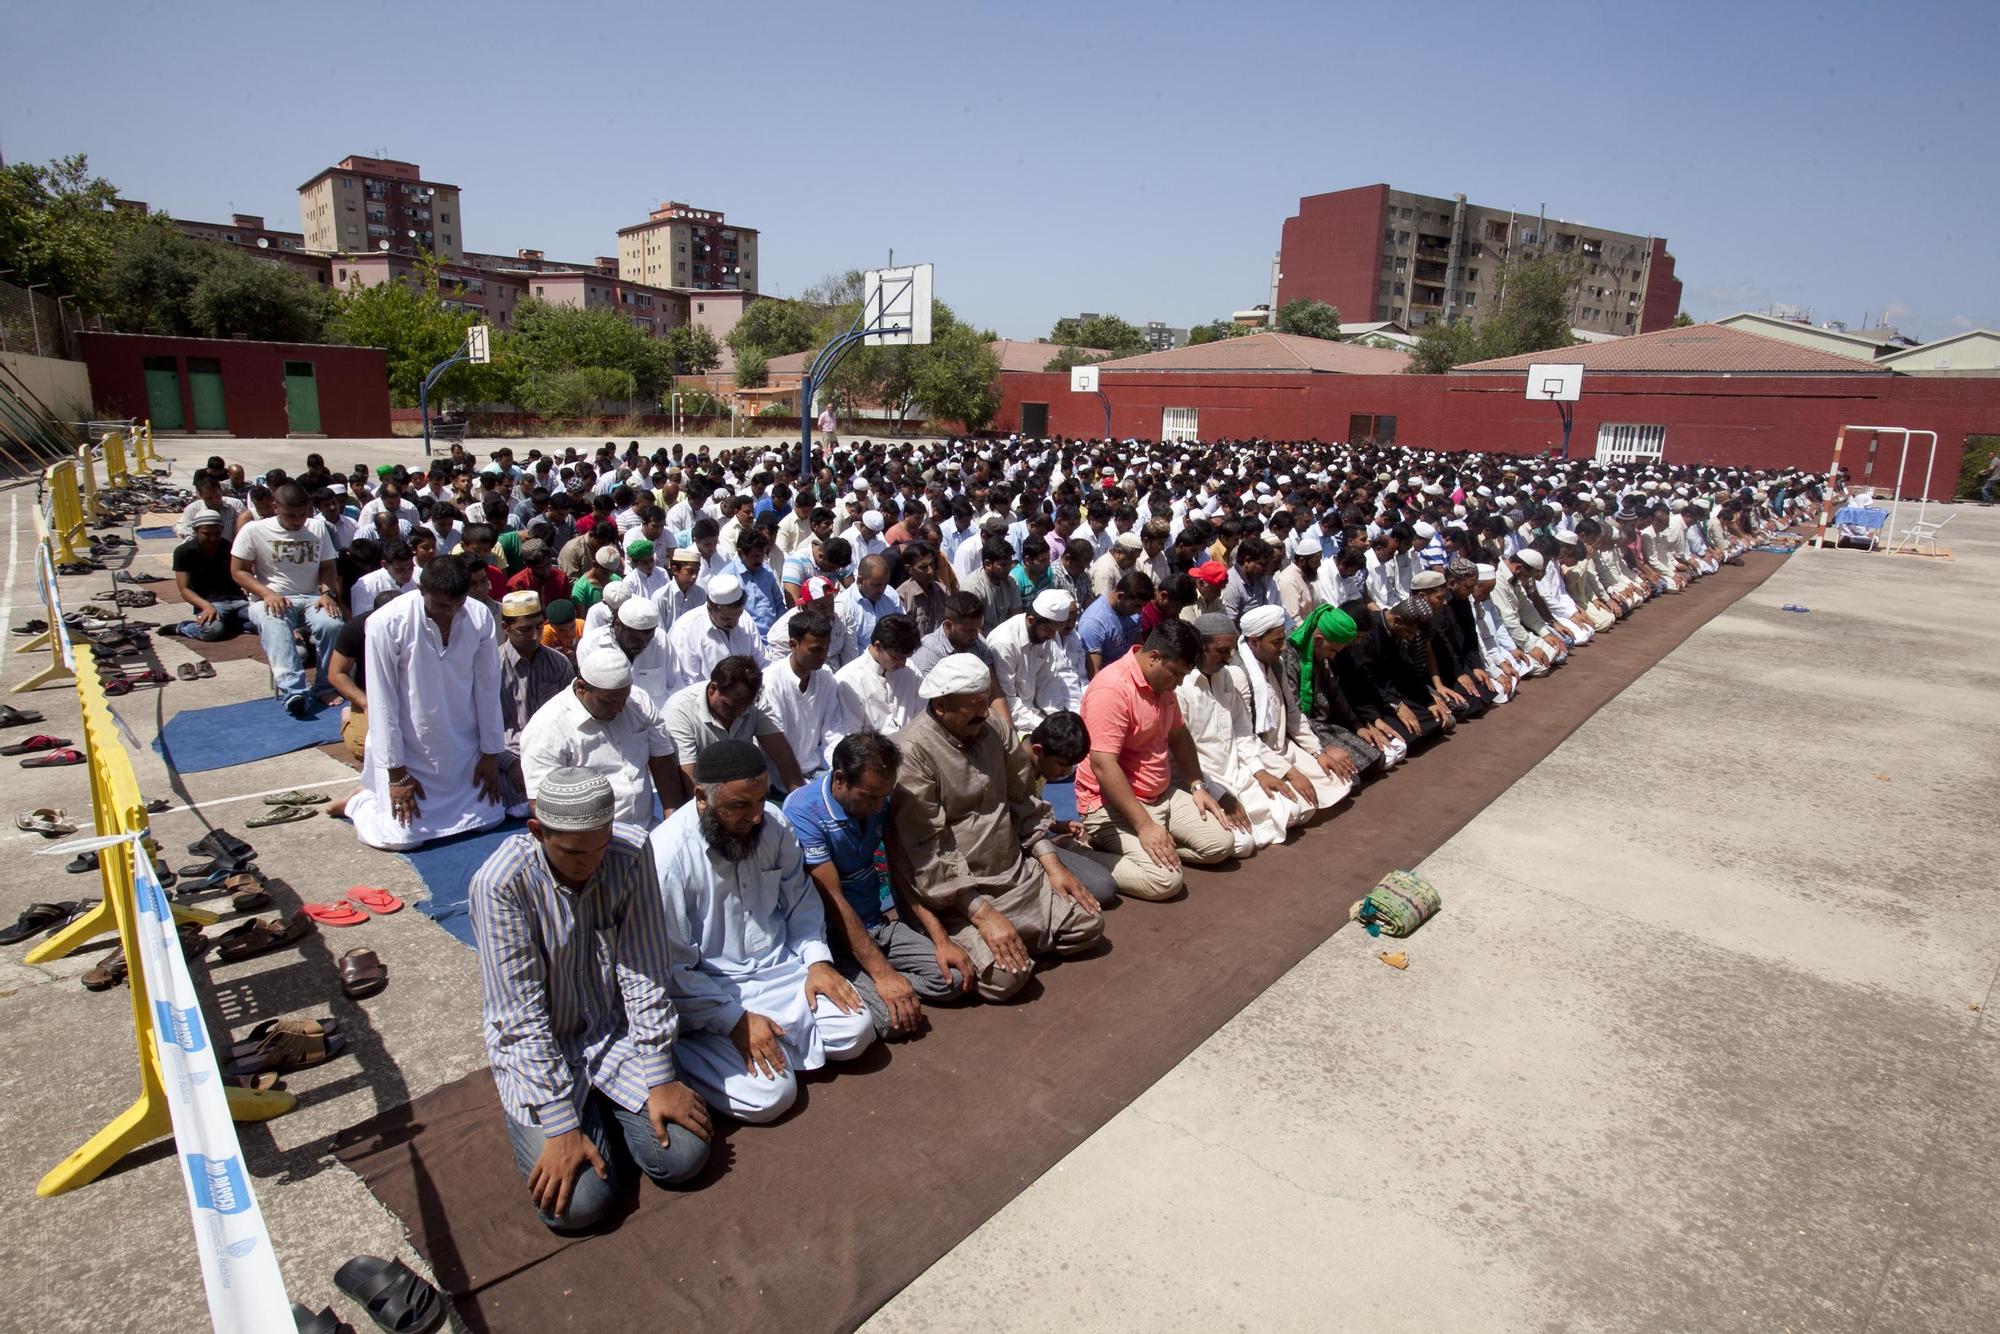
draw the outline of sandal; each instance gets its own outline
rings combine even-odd
[[[192,855],[203,856],[240,861],[247,861],[255,857],[255,850],[251,845],[220,828],[216,828],[187,845],[187,852]]]
[[[195,664],[195,672],[198,679],[211,679],[217,676],[215,669],[211,663],[204,659]]]
[[[176,677],[183,681],[192,681],[197,679],[194,667],[190,664],[183,662],[176,667]]]
[[[270,1091],[282,1089],[285,1085],[282,1076],[273,1072],[263,1072],[253,1075],[226,1077],[224,1083],[229,1086],[256,1091]]]
[[[253,1027],[245,1038],[234,1041],[219,1054],[232,1059],[238,1059],[254,1055],[274,1035],[286,1035],[331,1038],[340,1035],[341,1027],[338,1018],[317,1019],[285,1018],[263,1020]]]
[[[0,930],[0,945],[13,945],[54,924],[68,921],[79,905],[72,900],[52,903],[42,902],[33,903],[20,913],[15,923]]]
[[[290,805],[281,805],[268,808],[263,814],[248,818],[244,821],[245,827],[260,828],[307,819],[317,814],[316,810]]]
[[[302,1304],[294,1302],[291,1307],[292,1318],[298,1334],[353,1334],[352,1330],[341,1321],[331,1307],[324,1307],[316,1313]]]
[[[19,829],[28,832],[40,833],[46,838],[54,838],[75,833],[78,828],[76,823],[67,819],[65,811],[59,808],[45,807],[17,816],[16,824]]]
[[[298,914],[281,925],[278,918],[259,919],[254,918],[221,934],[217,939],[218,959],[224,962],[235,962],[279,949],[297,943],[316,929],[310,916]]]
[[[81,874],[97,870],[99,866],[99,854],[96,849],[78,854],[65,865],[65,870],[70,873]]]
[[[162,685],[171,683],[174,678],[162,669],[150,667],[140,672],[124,675],[121,679],[129,685]],[[135,650],[120,656],[141,656],[140,650]]]
[[[243,1050],[245,1044],[238,1043],[232,1049],[236,1056],[221,1071],[227,1076],[248,1076],[266,1073],[283,1073],[310,1068],[327,1063],[347,1051],[347,1038],[337,1030],[328,1031],[315,1021],[267,1021],[271,1026],[246,1054]]]
[[[43,715],[36,711],[19,710],[9,705],[0,705],[0,728],[4,728],[35,723],[43,721]]]
[[[386,988],[389,971],[372,949],[357,948],[345,952],[337,959],[343,994],[351,1000],[364,999],[378,994]]]
[[[21,768],[66,767],[86,763],[86,757],[80,750],[66,748],[46,751],[42,753],[19,761]]]
[[[87,991],[98,992],[108,990],[123,983],[129,969],[121,946],[114,946],[111,951],[80,976],[80,983]]]
[[[48,630],[47,622],[37,619],[31,619],[22,625],[13,628],[13,634],[28,636],[44,633]]]
[[[222,888],[230,893],[232,909],[239,912],[252,912],[268,906],[274,901],[261,875],[252,870],[229,874],[222,883]]]
[[[298,790],[290,790],[283,792],[265,796],[263,800],[264,804],[272,806],[305,806],[328,802],[330,798],[327,793]]]
[[[98,906],[99,900],[92,897],[75,903],[64,917],[50,924],[44,932],[45,938],[52,938],[72,923],[85,915]]]
[[[378,915],[389,915],[401,910],[405,905],[400,898],[382,889],[362,886],[357,886],[350,889],[345,897],[347,902]]]
[[[359,925],[369,920],[369,915],[343,902],[335,904],[305,903],[301,905],[301,911],[315,921],[332,926],[345,927]]]
[[[337,1288],[365,1309],[377,1327],[388,1334],[427,1334],[444,1320],[448,1307],[438,1291],[399,1260],[360,1255],[343,1264],[333,1277]]]
[[[72,746],[73,742],[69,739],[47,734],[36,734],[23,741],[0,747],[0,755],[23,755],[35,752]]]

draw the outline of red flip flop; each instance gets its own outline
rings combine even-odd
[[[62,767],[86,763],[86,757],[81,751],[69,748],[47,751],[20,761],[20,766],[25,768]]]
[[[0,755],[19,755],[71,746],[73,742],[69,739],[47,734],[37,734],[26,739],[0,748]]]
[[[321,924],[339,927],[356,926],[369,920],[368,915],[343,902],[333,905],[314,903],[302,904],[301,909],[308,917]]]
[[[387,915],[400,911],[405,905],[400,898],[382,889],[356,885],[348,891],[345,901],[376,914]]]

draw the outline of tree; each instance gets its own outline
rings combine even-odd
[[[1487,353],[1481,325],[1462,320],[1449,324],[1437,324],[1427,327],[1419,336],[1407,368],[1407,372],[1422,374],[1443,374],[1454,366],[1484,359],[1491,355],[1511,355],[1511,353]]]
[[[1189,331],[1188,345],[1192,346],[1239,337],[1258,331],[1258,327],[1240,324],[1233,321],[1217,319],[1205,325],[1197,326]]]
[[[1096,363],[1111,359],[1103,354],[1089,351],[1075,346],[1063,346],[1043,367],[1044,371],[1065,372],[1076,366]]]
[[[721,348],[710,330],[700,325],[688,324],[676,327],[668,333],[665,342],[669,358],[679,374],[698,375],[715,369],[721,362]]]
[[[74,295],[82,305],[95,310],[99,305],[98,280],[107,263],[119,229],[129,216],[115,209],[116,189],[110,182],[90,174],[86,155],[76,154],[42,164],[12,163],[0,168],[0,269],[11,269],[8,280],[22,286],[46,284],[51,294]]]
[[[932,344],[905,350],[907,360],[912,362],[912,396],[930,419],[962,422],[970,432],[984,428],[1000,407],[1000,362],[989,345],[993,340],[991,333],[959,323],[942,303],[935,303]]]
[[[575,308],[530,300],[516,308],[513,331],[505,343],[508,364],[518,382],[516,402],[528,411],[556,411],[581,395],[593,399],[625,398],[656,401],[672,375],[668,349],[664,341],[653,338],[616,311]],[[583,379],[568,373],[582,369],[608,373]]]
[[[261,261],[218,247],[219,256],[191,292],[187,304],[196,334],[216,338],[246,337],[258,340],[284,342],[320,342],[339,305],[333,295],[295,270],[275,261]]]
[[[196,320],[192,305],[193,294],[215,265],[222,248],[182,234],[163,217],[135,221],[116,236],[96,282],[97,310],[121,332],[184,335],[195,332]]]
[[[1276,327],[1278,332],[1328,340],[1337,340],[1340,336],[1340,315],[1338,309],[1324,302],[1299,298],[1283,304],[1279,309]]]
[[[516,397],[517,405],[527,411],[551,417],[578,416],[609,407],[621,407],[638,396],[633,375],[610,367],[595,366],[543,367],[523,375]]]
[[[769,358],[794,354],[815,346],[816,326],[819,322],[813,309],[801,302],[777,299],[762,299],[748,304],[725,341],[738,356],[753,350]]]
[[[1100,350],[1114,356],[1136,355],[1151,349],[1144,335],[1136,326],[1116,316],[1098,315],[1086,320],[1068,317],[1058,320],[1052,328],[1049,341],[1061,345]]]
[[[1569,347],[1576,341],[1570,330],[1569,314],[1580,271],[1576,263],[1565,255],[1543,254],[1507,262],[1501,270],[1500,301],[1477,320],[1429,326],[1419,338],[1407,371],[1422,374],[1440,374],[1465,363]]]
[[[391,281],[367,288],[355,282],[343,296],[328,332],[333,341],[385,349],[391,398],[398,406],[416,406],[422,380],[432,367],[455,353],[473,319],[470,313],[445,307],[440,293],[439,266],[433,257],[421,256],[413,282]],[[494,363],[486,365],[461,363],[442,376],[434,390],[435,397],[449,396],[472,402],[502,402],[512,399],[514,375],[509,337],[495,334]]]
[[[1673,320],[1671,326],[1677,328],[1693,326],[1697,321],[1686,311],[1679,311]]]
[[[764,388],[768,383],[768,361],[762,354],[753,349],[736,357],[734,380],[737,387],[747,389]]]

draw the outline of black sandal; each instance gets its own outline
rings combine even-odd
[[[398,1259],[384,1259],[373,1256],[358,1256],[343,1264],[333,1277],[336,1287],[364,1308],[377,1327],[389,1334],[426,1334],[444,1320],[447,1307],[439,1292]]]
[[[79,905],[72,900],[52,903],[44,902],[32,903],[18,917],[16,923],[0,930],[0,945],[13,945],[52,925],[68,922]]]

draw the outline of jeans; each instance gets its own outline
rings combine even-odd
[[[582,1108],[579,1129],[592,1141],[605,1163],[609,1179],[600,1179],[587,1162],[573,1185],[568,1213],[558,1218],[536,1209],[541,1221],[552,1230],[564,1233],[587,1231],[601,1223],[616,1205],[625,1175],[634,1167],[662,1186],[684,1182],[701,1172],[709,1156],[709,1144],[676,1123],[670,1123],[668,1145],[660,1145],[644,1112],[628,1112],[599,1090],[592,1087]],[[523,1180],[528,1178],[546,1139],[539,1125],[521,1122],[506,1116],[510,1145]]]
[[[1982,501],[1989,503],[1994,502],[1994,493],[1996,486],[2000,486],[2000,475],[1995,475],[1987,479],[1982,486],[1980,493]]]
[[[313,693],[324,693],[334,641],[344,623],[318,607],[317,595],[298,595],[286,599],[289,604],[288,613],[275,617],[261,601],[253,600],[248,603],[249,618],[259,635],[264,652],[271,668],[278,697],[285,700],[307,693],[308,688],[293,631],[302,625],[313,637],[317,659],[316,674],[311,688]]]
[[[218,614],[214,621],[204,624],[192,619],[174,626],[174,633],[179,637],[211,642],[231,638],[242,632],[248,621],[247,602],[244,598],[211,600],[210,604]]]

